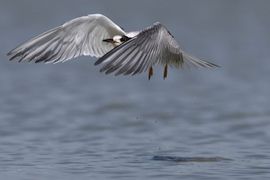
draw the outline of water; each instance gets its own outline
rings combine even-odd
[[[141,1],[132,2],[120,1],[65,1],[65,3],[52,1],[35,1],[31,0],[20,2],[2,0],[0,8],[1,53],[0,70],[0,179],[37,179],[41,180],[58,179],[205,179],[270,179],[270,115],[269,52],[270,44],[269,1],[258,0],[218,1],[209,0],[199,1]],[[75,17],[96,12],[106,14],[127,30],[141,29],[157,21],[164,23],[187,50],[199,57],[204,57],[222,66],[222,68],[215,70],[205,70],[187,69],[182,71],[170,70],[168,80],[162,81],[162,71],[157,69],[153,80],[148,81],[146,74],[133,77],[116,77],[103,75],[98,72],[98,67],[93,67],[94,59],[85,57],[63,64],[51,65],[20,64],[8,61],[5,53],[24,40]]]

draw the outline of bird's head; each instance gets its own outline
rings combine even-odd
[[[113,37],[113,40],[114,44],[118,46],[119,45],[122,43],[121,38],[122,40],[122,36],[118,35],[117,35]]]

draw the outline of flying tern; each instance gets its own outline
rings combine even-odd
[[[106,16],[99,14],[89,14],[91,15],[76,18],[31,39],[12,50],[7,54],[11,60],[17,59],[19,62],[26,61],[40,63],[38,62],[53,63],[63,62],[81,56],[90,56],[98,58],[94,65],[103,65],[99,71],[109,74],[113,73],[116,75],[133,75],[148,71],[149,80],[153,74],[153,66],[157,64],[164,66],[163,79],[167,78],[168,72],[168,66],[179,68],[184,64],[191,64],[198,67],[213,68],[218,66],[210,62],[204,61],[190,55],[181,49],[174,37],[165,26],[158,22],[147,28],[141,31],[135,32],[126,32]]]

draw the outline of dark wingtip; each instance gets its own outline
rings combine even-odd
[[[12,55],[12,53],[6,55],[9,56],[9,61],[11,61],[15,59],[15,58],[19,56],[15,54],[16,55]]]
[[[102,59],[100,57],[95,63],[94,65],[96,66],[102,63]]]
[[[99,58],[94,64],[96,66],[102,63],[104,60],[103,58]]]
[[[12,61],[15,57],[13,54],[13,50],[10,51],[5,55],[8,56],[9,60]],[[13,56],[12,57],[12,55],[13,55]]]
[[[213,63],[208,62],[211,67],[214,68],[221,68],[221,66]]]
[[[14,49],[10,51],[6,54],[8,56],[9,60],[10,61],[11,61],[17,58],[18,57],[19,57],[23,54],[21,52],[17,52],[16,49]]]
[[[94,64],[96,66],[100,64],[97,60]]]

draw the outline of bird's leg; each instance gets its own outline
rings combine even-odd
[[[168,65],[166,64],[164,68],[164,71],[163,76],[164,80],[167,78],[168,74]]]
[[[153,75],[153,70],[152,65],[149,69],[148,74],[148,79],[150,80]]]

